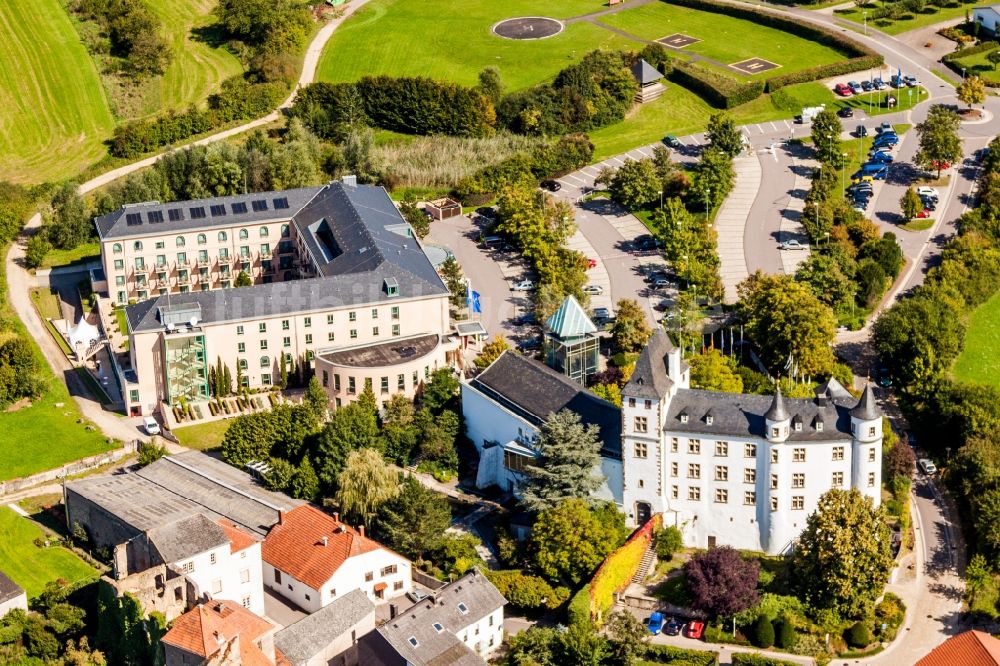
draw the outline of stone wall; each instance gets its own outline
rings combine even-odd
[[[0,499],[8,494],[45,483],[60,480],[64,477],[77,475],[91,470],[98,467],[116,462],[136,452],[139,444],[138,440],[133,440],[116,449],[100,454],[68,463],[58,468],[48,470],[26,477],[4,481],[0,481]]]

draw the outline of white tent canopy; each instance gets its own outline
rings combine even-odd
[[[83,315],[75,327],[69,329],[68,336],[70,347],[77,352],[77,346],[82,344],[84,352],[93,343],[101,339],[102,335],[98,327],[88,322]]]

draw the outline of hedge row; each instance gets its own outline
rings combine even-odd
[[[862,56],[843,61],[828,64],[773,77],[767,80],[766,85],[767,92],[773,92],[785,86],[801,83],[805,83],[827,78],[869,69],[880,68],[884,63],[884,57],[876,54]]]
[[[658,664],[672,664],[677,666],[716,666],[719,662],[719,654],[716,652],[688,649],[656,644],[658,645],[645,645],[643,656],[647,661],[654,662]]]
[[[732,666],[799,666],[794,662],[768,657],[754,653],[734,653],[732,656]]]
[[[682,62],[673,62],[669,76],[670,80],[700,95],[710,104],[718,108],[729,109],[754,100],[764,93],[765,83],[759,80],[742,83],[731,77]]]
[[[567,609],[567,613],[568,621],[570,625],[581,623],[589,624],[591,622],[590,607],[590,584],[588,583],[575,594],[570,599]]]
[[[614,595],[624,590],[638,570],[644,555],[651,545],[654,532],[662,526],[662,514],[657,514],[632,535],[626,543],[609,555],[599,567],[590,584],[590,609],[592,617],[600,624],[603,620],[603,616],[614,604]]]
[[[962,58],[994,50],[1000,47],[996,41],[985,41],[979,44],[965,48],[958,49],[942,57],[941,61],[957,74],[962,74],[962,64],[959,62]],[[995,78],[983,72],[976,73],[982,80],[985,85],[992,87],[1000,87],[1000,78]]]

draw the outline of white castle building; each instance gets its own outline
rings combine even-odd
[[[880,504],[882,445],[882,418],[869,385],[858,401],[833,378],[816,389],[815,399],[786,399],[778,392],[773,397],[689,389],[689,368],[663,331],[656,331],[641,355],[629,383],[623,388],[622,431],[623,508],[631,524],[642,524],[653,514],[663,512],[665,524],[680,527],[687,546],[704,547],[723,545],[775,554],[786,552],[805,526],[807,516],[815,510],[820,497],[831,488],[857,489]]]

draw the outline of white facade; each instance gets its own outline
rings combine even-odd
[[[485,659],[489,658],[500,646],[503,641],[503,627],[504,611],[501,607],[495,611],[453,632],[467,647]]]
[[[7,600],[0,603],[0,619],[2,619],[6,614],[15,609],[28,610],[28,602],[26,594],[23,590],[19,594]]]
[[[318,589],[277,568],[274,564],[263,561],[263,576],[267,587],[309,613],[313,613],[343,595],[357,589],[361,590],[376,604],[404,595],[412,589],[410,562],[401,556],[385,549],[378,549],[347,558],[324,584]]]
[[[984,6],[982,7],[977,7],[973,9],[972,18],[974,22],[978,22],[981,27],[996,35],[1000,18],[1000,12],[993,6]]]
[[[231,545],[227,544],[171,564],[170,568],[181,572],[196,586],[196,598],[227,600],[240,604],[255,614],[261,616],[265,614],[264,605],[261,545],[258,541],[237,552],[231,552]]]

